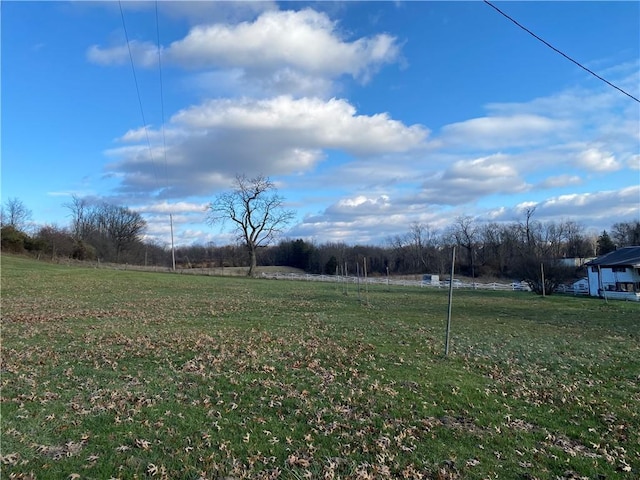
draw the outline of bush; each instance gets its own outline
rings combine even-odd
[[[96,257],[96,251],[94,247],[86,243],[81,240],[76,242],[72,255],[72,258],[79,260],[94,260]]]
[[[0,231],[0,238],[1,250],[16,253],[23,253],[25,250],[25,243],[28,243],[30,239],[28,235],[12,226],[4,226]]]

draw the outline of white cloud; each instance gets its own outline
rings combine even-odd
[[[508,155],[496,154],[496,155],[469,160],[459,160],[452,164],[450,168],[433,175],[424,182],[420,196],[426,202],[442,205],[459,205],[469,202],[473,202],[487,195],[522,193],[531,187],[520,177],[517,169]]]
[[[245,22],[235,25],[216,24],[194,27],[185,38],[172,43],[166,52],[166,60],[191,68],[242,67],[249,70],[272,70],[287,67],[312,74],[334,76],[349,74],[356,78],[366,79],[371,69],[383,64],[395,61],[400,53],[395,38],[385,34],[380,34],[370,38],[363,38],[350,42],[343,41],[336,30],[336,23],[330,20],[328,16],[310,9],[296,11],[275,11],[265,12],[253,22]]]
[[[549,188],[559,188],[568,186],[573,185],[578,185],[583,182],[582,178],[576,175],[562,174],[564,175],[560,175],[550,176],[535,186],[538,188],[546,189]]]
[[[135,210],[142,213],[163,214],[204,214],[208,203],[195,202],[187,202],[183,201],[179,202],[171,203],[165,201],[133,207]]]
[[[631,218],[640,214],[640,186],[631,186],[619,190],[601,191],[583,193],[567,194],[547,199],[539,204],[535,212],[546,218],[552,218],[560,216],[567,216],[570,211],[572,218],[593,220],[598,219],[609,220],[613,218]]]
[[[222,128],[230,130],[240,129],[258,132],[290,132],[300,143],[316,148],[341,148],[355,154],[372,154],[407,151],[420,146],[428,136],[428,130],[419,125],[407,126],[384,113],[371,116],[357,115],[354,107],[344,99],[333,99],[326,101],[316,98],[295,99],[290,96],[281,96],[267,100],[235,99],[209,100],[203,104],[181,111],[172,118],[173,122],[195,128]]]
[[[358,115],[354,107],[345,100],[333,99],[326,101],[315,98],[294,99],[288,95],[266,100],[240,99],[209,100],[202,104],[185,109],[173,116],[167,137],[167,160],[165,164],[157,130],[147,130],[156,143],[152,149],[153,162],[144,141],[146,136],[143,130],[128,131],[120,140],[140,143],[106,151],[111,156],[120,156],[120,160],[110,165],[110,169],[125,175],[123,187],[133,189],[153,188],[152,175],[159,177],[161,187],[165,185],[165,169],[170,188],[165,194],[171,196],[209,194],[213,189],[227,186],[236,173],[241,172],[250,175],[261,173],[269,176],[308,172],[325,158],[324,149],[338,149],[357,156],[369,156],[410,152],[422,149],[429,132],[420,125],[407,126],[383,113],[370,116]]]
[[[497,149],[536,145],[542,143],[548,143],[550,135],[556,135],[567,127],[566,122],[539,115],[527,114],[517,114],[508,116],[491,116],[471,119],[466,121],[447,125],[443,127],[440,140],[447,146],[463,146],[469,149]]]
[[[388,195],[381,195],[377,197],[368,197],[365,195],[358,195],[354,197],[341,199],[336,203],[327,209],[326,213],[331,216],[352,215],[362,216],[363,215],[383,215],[391,208],[390,200]]]
[[[96,64],[105,66],[110,65],[122,65],[130,63],[129,49],[131,49],[131,55],[137,65],[141,65],[147,67],[158,65],[158,54],[157,46],[149,42],[140,42],[136,40],[131,40],[128,48],[126,44],[108,48],[102,48],[97,45],[92,45],[87,51],[87,57],[89,61]]]
[[[163,64],[178,65],[190,70],[207,70],[209,75],[225,75],[217,72],[229,70],[247,86],[272,94],[287,93],[299,95],[323,95],[329,93],[332,80],[346,74],[365,84],[381,66],[399,61],[400,47],[395,37],[384,33],[356,39],[352,41],[344,40],[338,30],[338,25],[325,14],[311,9],[297,11],[265,11],[256,19],[235,24],[217,23],[194,26],[185,37],[172,43],[161,51]],[[86,51],[89,61],[102,65],[121,65],[129,61],[129,52],[126,45],[103,48],[94,44]],[[130,41],[131,53],[137,66],[155,67],[158,63],[157,46],[150,42],[140,42]]]
[[[576,165],[589,171],[604,172],[608,172],[615,171],[621,168],[620,164],[610,152],[604,151],[597,147],[591,147],[578,153],[576,157]]]

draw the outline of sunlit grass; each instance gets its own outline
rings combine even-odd
[[[158,274],[59,266],[2,256],[2,478],[197,478],[636,478],[640,469],[640,386],[640,308],[636,304],[567,297],[542,298],[523,292],[455,291],[450,356],[443,356],[447,292],[435,289],[371,287],[358,298],[355,289],[346,295],[333,284]]]

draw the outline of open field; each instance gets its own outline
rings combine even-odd
[[[443,356],[447,290],[372,286],[360,301],[353,287],[345,296],[339,284],[121,271],[73,267],[2,256],[2,300],[2,478],[100,479],[115,478],[227,479],[246,478],[315,478],[554,479],[558,478],[631,479],[640,476],[640,305],[633,303],[555,296],[541,298],[527,292],[455,291],[450,356]]]

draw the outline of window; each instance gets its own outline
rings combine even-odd
[[[614,273],[617,272],[623,273],[626,272],[626,267],[612,267],[612,270]]]

